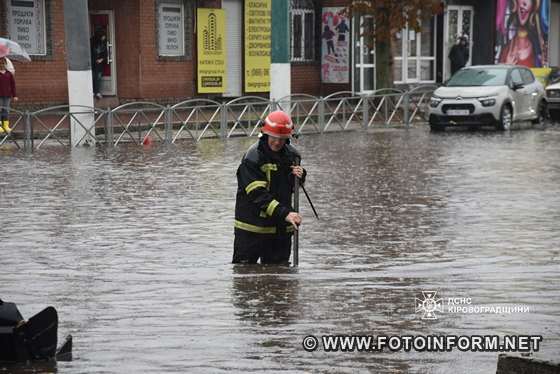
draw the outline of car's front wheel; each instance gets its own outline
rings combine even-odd
[[[508,104],[504,104],[506,105],[503,105],[501,110],[499,122],[498,121],[497,128],[500,130],[504,131],[508,131],[511,129],[513,120],[513,116],[511,106]]]
[[[546,102],[542,99],[539,103],[537,110],[537,116],[532,122],[533,124],[544,125],[545,125],[545,121],[547,117],[547,109]]]

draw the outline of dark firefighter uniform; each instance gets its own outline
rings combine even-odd
[[[300,156],[296,149],[287,142],[279,152],[273,152],[268,145],[267,140],[268,135],[263,134],[257,143],[250,147],[246,153],[237,171],[238,188],[236,197],[235,218],[235,233],[233,263],[256,263],[260,257],[262,264],[269,264],[288,263],[291,249],[291,238],[294,228],[285,219],[289,212],[294,211],[292,204],[292,195],[294,187],[294,177],[291,167]],[[302,183],[306,180],[304,171]]]

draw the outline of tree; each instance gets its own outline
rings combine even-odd
[[[439,11],[441,7],[441,2],[437,0],[348,0],[346,10],[350,16],[371,16],[375,27],[366,29],[364,36],[368,36],[375,41],[376,71],[377,88],[385,88],[393,86],[393,57],[391,45],[393,36],[407,26],[417,32],[421,30],[421,24],[423,20],[427,20]]]

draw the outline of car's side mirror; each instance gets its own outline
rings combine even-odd
[[[517,90],[523,88],[524,86],[524,84],[522,83],[512,83],[512,88],[513,90]]]

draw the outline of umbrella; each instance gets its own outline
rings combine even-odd
[[[0,38],[0,57],[10,57],[11,59],[23,61],[31,61],[31,60],[28,54],[18,43],[8,39],[4,38]]]

